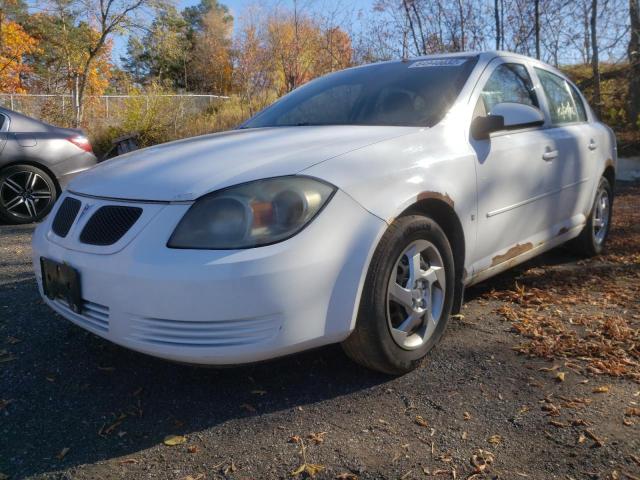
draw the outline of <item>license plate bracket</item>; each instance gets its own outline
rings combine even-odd
[[[51,300],[60,299],[66,301],[71,309],[78,314],[82,312],[82,300],[80,278],[79,272],[69,265],[41,257],[40,259],[44,294]]]

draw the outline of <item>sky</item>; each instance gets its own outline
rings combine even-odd
[[[342,5],[354,10],[370,11],[374,4],[374,0],[298,0],[298,4],[305,7],[308,6],[310,10],[317,9],[322,9],[331,6]],[[281,6],[287,8],[293,7],[293,0],[219,0],[219,3],[226,5],[230,10],[233,17],[237,18],[245,8],[257,4],[267,6]],[[119,36],[114,39],[114,44],[112,56],[115,63],[121,65],[120,57],[126,54],[127,36]],[[175,0],[175,4],[178,10],[182,10],[186,7],[198,4],[201,0]]]

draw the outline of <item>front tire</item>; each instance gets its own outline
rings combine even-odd
[[[54,180],[43,170],[31,165],[13,165],[0,170],[0,219],[15,224],[24,224],[41,221],[51,210],[57,197],[57,187]]]
[[[436,345],[445,329],[453,304],[455,279],[453,254],[446,235],[435,221],[425,217],[413,215],[397,219],[389,228],[382,238],[373,256],[365,282],[355,329],[342,345],[347,355],[356,362],[368,368],[392,375],[404,374],[416,368],[431,349]]]
[[[601,254],[603,250],[609,233],[612,215],[613,199],[614,199],[613,190],[607,178],[603,177],[600,180],[593,205],[585,226],[579,236],[574,239],[570,244],[573,250],[582,256],[591,257]]]

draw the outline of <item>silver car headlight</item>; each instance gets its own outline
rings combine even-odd
[[[189,209],[177,226],[168,242],[170,248],[208,249],[241,249],[267,245],[287,239],[302,230],[320,211],[333,195],[336,189],[331,185],[313,178],[298,176],[286,176],[255,181],[227,188],[207,195],[197,200]]]

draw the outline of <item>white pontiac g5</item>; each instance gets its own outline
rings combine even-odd
[[[575,85],[556,69],[533,59],[509,53],[487,52],[440,55],[362,66],[326,75],[295,90],[232,131],[192,138],[143,149],[103,163],[74,179],[33,235],[33,261],[39,288],[47,304],[66,319],[121,346],[163,358],[197,364],[224,365],[260,361],[340,341],[350,358],[370,368],[396,375],[413,369],[441,337],[450,315],[460,310],[465,288],[565,242],[584,255],[595,255],[602,251],[610,227],[617,152],[614,133],[598,120]]]

